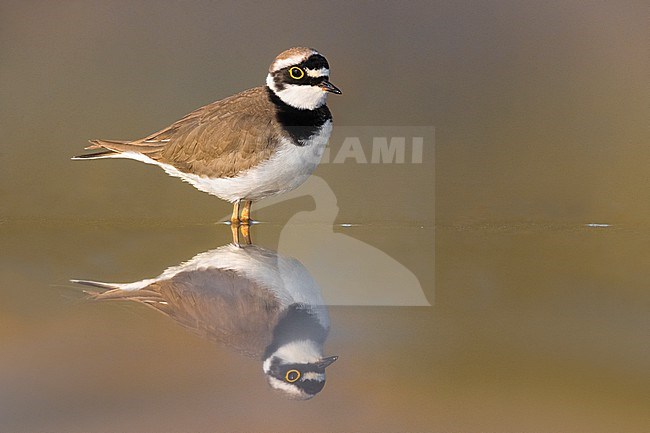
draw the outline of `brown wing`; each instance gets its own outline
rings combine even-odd
[[[252,167],[269,158],[281,137],[285,134],[275,120],[275,112],[272,102],[268,99],[266,87],[258,87],[240,93],[197,109],[171,125],[142,139],[130,142],[102,140],[93,140],[89,149],[105,148],[115,152],[134,151],[144,154],[157,161],[174,166],[181,171],[212,177],[233,177],[240,171]]]
[[[233,271],[212,268],[180,273],[168,280],[159,281],[137,291],[128,291],[117,289],[93,294],[96,299],[113,299],[130,300],[142,303],[161,312],[195,333],[210,340],[227,345],[246,355],[259,358],[272,338],[272,331],[279,319],[280,307],[277,299],[267,290],[248,279],[244,278]]]

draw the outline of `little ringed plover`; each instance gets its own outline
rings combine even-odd
[[[127,158],[159,166],[170,175],[181,178],[198,189],[233,203],[232,224],[248,224],[250,217],[250,206],[253,201],[295,189],[307,179],[319,162],[332,130],[332,116],[326,104],[327,93],[341,94],[340,90],[329,82],[329,65],[325,57],[312,48],[296,47],[285,51],[278,55],[270,66],[265,86],[250,89],[199,108],[167,127],[146,137],[134,141],[92,140],[87,149],[97,152],[76,156],[72,159]]]

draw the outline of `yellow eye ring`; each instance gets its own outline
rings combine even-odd
[[[305,74],[305,73],[301,68],[297,67],[291,67],[289,70],[289,75],[294,79],[298,80],[303,78]]]
[[[287,371],[285,375],[285,380],[290,383],[294,383],[295,382],[300,378],[301,374],[298,370],[293,369],[288,371]]]

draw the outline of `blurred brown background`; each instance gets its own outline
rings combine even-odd
[[[3,216],[13,218],[124,218],[155,215],[176,219],[194,219],[216,209],[226,211],[228,206],[163,175],[156,169],[123,162],[70,163],[68,157],[78,153],[89,138],[137,138],[165,126],[198,106],[263,83],[268,65],[277,53],[293,45],[313,46],[327,55],[332,66],[332,81],[344,90],[344,96],[329,98],[336,124],[353,126],[432,125],[436,127],[437,221],[494,220],[647,221],[650,214],[648,167],[648,41],[647,8],[644,2],[283,2],[271,4],[251,2],[122,2],[118,1],[4,2],[0,7],[0,118],[3,126],[1,155]],[[345,171],[330,164],[316,173],[327,179],[340,200],[340,221],[361,219],[360,207],[351,205],[361,198],[366,216],[376,214],[375,207],[389,199],[399,209],[404,186],[391,182],[391,167],[384,167],[386,176],[373,175],[372,167],[352,167]],[[366,187],[370,177],[381,200]]]

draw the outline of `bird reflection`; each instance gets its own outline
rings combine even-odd
[[[212,341],[229,346],[243,354],[261,359],[264,373],[271,387],[292,399],[310,399],[321,391],[325,384],[325,369],[336,360],[337,356],[323,357],[323,346],[329,332],[329,316],[318,286],[303,265],[297,260],[254,245],[239,246],[230,244],[197,255],[181,265],[169,268],[158,277],[130,283],[107,283],[85,280],[71,281],[104,290],[89,293],[95,298],[101,300],[129,300],[142,303],[163,313],[185,327]]]

